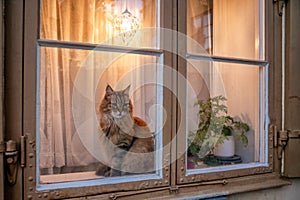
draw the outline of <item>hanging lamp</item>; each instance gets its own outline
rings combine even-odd
[[[127,0],[126,1],[126,7],[124,11],[118,16],[114,19],[114,27],[118,34],[121,38],[122,42],[126,45],[133,39],[140,25],[139,19],[130,12],[127,6]]]

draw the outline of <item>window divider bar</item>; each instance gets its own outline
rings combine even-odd
[[[158,56],[162,54],[164,50],[157,49],[147,48],[127,47],[111,45],[103,44],[96,44],[79,42],[63,41],[53,40],[41,39],[39,40],[38,41],[38,45],[41,46],[50,47],[61,48],[74,49],[87,50],[104,51],[122,53],[140,54],[145,55],[153,55]]]
[[[206,60],[216,62],[231,63],[240,64],[253,65],[258,66],[256,65],[263,66],[265,66],[264,67],[268,65],[268,62],[259,60],[253,60],[240,58],[236,58],[217,56],[201,54],[193,54],[189,53],[186,55],[186,59],[202,60]]]

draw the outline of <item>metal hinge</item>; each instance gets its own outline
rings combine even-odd
[[[278,131],[276,125],[270,125],[272,126],[273,138],[273,146],[276,148],[278,148],[278,159],[281,159],[283,150],[286,146],[290,138],[300,138],[300,130],[282,130]]]
[[[18,167],[19,152],[17,148],[17,142],[13,140],[12,140],[5,141],[0,141],[0,153],[3,153],[4,155],[4,159],[6,167],[6,175],[7,179],[6,179],[9,185],[14,185],[16,182]],[[20,163],[21,167],[25,167],[25,139],[26,137],[25,136],[21,136],[21,145]]]
[[[275,125],[271,125],[270,127],[272,132],[273,132],[273,145],[276,149],[277,148],[278,155],[278,159],[281,160],[281,175],[284,176],[285,170],[285,161],[284,163],[285,157],[285,149],[290,139],[295,139],[299,138],[300,140],[300,130],[282,130],[278,131],[276,126]]]
[[[179,189],[180,188],[176,185],[172,186],[169,187],[170,192],[172,192],[173,194],[173,192],[177,193]]]
[[[276,149],[277,147],[278,155],[278,159],[281,159],[282,157],[283,151],[287,144],[288,140],[288,131],[286,130],[282,130],[278,131],[276,125],[270,125],[272,126],[273,138],[273,145]]]

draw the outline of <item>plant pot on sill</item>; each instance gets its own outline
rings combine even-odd
[[[228,136],[227,135],[228,139],[225,139],[223,143],[218,145],[218,146],[214,148],[214,155],[220,157],[231,157],[235,155],[235,141],[233,136]]]

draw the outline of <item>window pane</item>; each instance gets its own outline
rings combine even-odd
[[[265,164],[266,160],[265,158],[266,136],[264,124],[266,119],[264,109],[264,84],[263,80],[264,72],[264,67],[252,65],[237,64],[195,60],[189,60],[187,69],[188,75],[188,81],[190,85],[187,90],[188,94],[187,121],[187,142],[188,146],[187,157],[187,169],[198,169],[211,170],[207,168],[220,167],[218,170],[229,168],[235,165],[246,166],[242,164],[256,163]]]
[[[244,1],[236,0],[188,0],[187,7],[187,35],[196,41],[188,41],[188,53],[206,53],[219,56],[226,56],[253,59],[261,59],[260,55],[263,43],[260,41],[262,36],[262,31],[259,20],[260,20],[259,5],[259,0],[242,0]]]
[[[39,103],[37,107],[37,125],[38,151],[39,180],[41,184],[90,179],[109,178],[115,176],[146,174],[156,175],[160,168],[161,158],[155,150],[162,147],[157,146],[162,143],[158,133],[162,122],[157,120],[157,105],[162,105],[163,97],[157,94],[161,91],[157,74],[159,70],[159,56],[127,54],[46,47],[40,47],[39,83],[38,92]]]
[[[158,24],[156,22],[156,0],[90,0],[43,0],[41,6],[41,25],[40,29],[41,33],[41,38],[47,39],[68,41],[77,42],[85,42],[97,44],[107,44],[138,47],[157,47],[156,40],[156,33],[154,29]]]

